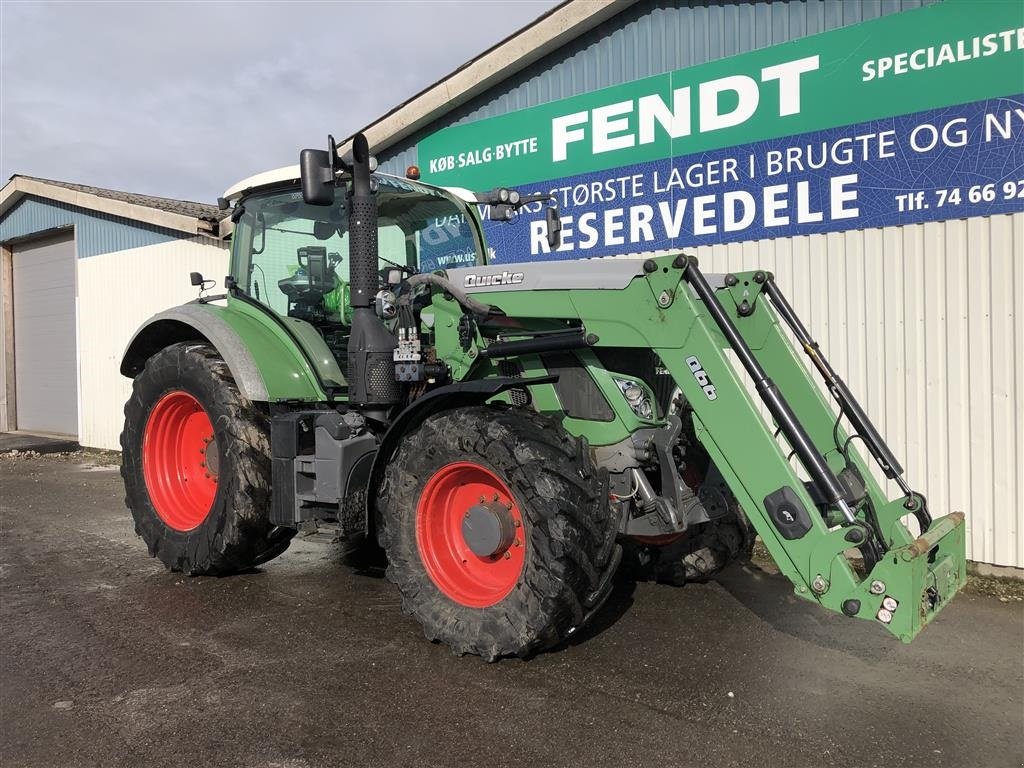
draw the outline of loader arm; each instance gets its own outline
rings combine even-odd
[[[967,580],[963,513],[956,512],[930,523],[922,496],[910,490],[888,448],[871,442],[880,438],[865,416],[845,387],[838,397],[843,414],[855,411],[866,443],[887,459],[878,463],[904,489],[905,497],[890,500],[850,441],[840,418],[800,361],[781,324],[776,301],[791,311],[769,274],[760,271],[729,275],[721,288],[712,291],[692,258],[681,262],[685,280],[693,289],[677,297],[689,303],[696,319],[684,347],[687,359],[697,358],[715,387],[715,399],[710,399],[688,365],[669,349],[658,350],[693,407],[698,437],[714,459],[782,572],[795,584],[797,594],[846,615],[876,621],[907,643],[943,608]],[[865,563],[870,572],[859,572],[846,554],[874,535],[879,549]],[[915,539],[902,519],[916,512],[923,532]],[[760,399],[758,403],[728,357],[736,358]],[[864,485],[853,492],[837,478],[845,471]],[[818,359],[831,371],[814,344]]]

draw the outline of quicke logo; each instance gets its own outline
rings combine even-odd
[[[506,270],[499,274],[485,275],[468,274],[464,279],[464,287],[468,288],[479,287],[512,285],[524,283],[524,273],[520,272],[510,272]]]
[[[698,383],[702,388],[708,399],[713,401],[717,399],[717,394],[716,389],[707,373],[704,370],[699,360],[694,356],[686,357],[686,362]]]

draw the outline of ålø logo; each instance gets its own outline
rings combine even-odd
[[[702,388],[708,399],[712,401],[717,399],[717,391],[698,359],[694,356],[689,356],[685,361],[693,374],[698,383]]]

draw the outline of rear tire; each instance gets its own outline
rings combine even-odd
[[[586,443],[572,439],[556,422],[529,410],[475,407],[433,416],[408,435],[387,468],[378,499],[383,526],[379,536],[388,556],[387,577],[399,586],[404,611],[419,620],[428,639],[448,644],[457,654],[475,653],[490,661],[509,655],[524,657],[559,643],[585,623],[607,596],[622,551],[615,541],[619,522],[609,503],[607,473],[594,467]],[[482,519],[492,515],[499,527],[507,523],[508,536],[480,555],[481,544],[465,532],[471,511]]]
[[[125,406],[125,424],[121,439],[125,501],[134,518],[136,532],[146,543],[151,556],[158,557],[168,569],[195,575],[217,575],[242,571],[274,558],[287,548],[294,531],[269,524],[271,466],[268,418],[240,393],[224,361],[213,347],[204,343],[186,342],[172,345],[152,356],[134,382],[132,395]]]

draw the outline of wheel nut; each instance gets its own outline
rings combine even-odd
[[[519,538],[516,538],[514,542],[514,546],[518,547],[522,545],[522,544]]]
[[[498,493],[494,493],[493,495],[493,499],[491,499],[495,502],[498,502],[499,500],[499,495]]]
[[[506,550],[504,554],[504,558],[506,559],[510,559],[512,557],[511,556],[510,552]]]
[[[513,522],[513,526],[517,528],[521,526],[521,522],[518,520],[514,520]]]

